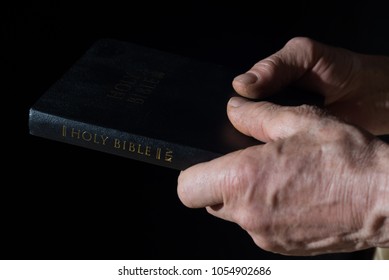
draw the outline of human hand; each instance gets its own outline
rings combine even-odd
[[[326,45],[307,38],[294,38],[287,43],[284,48],[269,57],[258,62],[246,73],[235,78],[233,85],[236,91],[243,96],[253,98],[261,98],[269,95],[291,84],[322,94],[325,98],[325,105],[330,112],[348,122],[360,126],[374,134],[389,134],[389,57],[359,54],[351,51]]]
[[[349,124],[359,125],[374,134],[383,134],[389,132],[389,60],[385,57],[358,54],[342,49],[330,47],[306,38],[297,38],[292,40],[280,51],[256,64],[251,70],[235,79],[233,85],[237,92],[245,97],[256,98],[265,97],[292,83],[298,86],[323,94],[328,110],[350,124],[344,122],[319,109],[307,106],[283,107],[265,102],[252,102],[242,98],[232,98],[226,110],[232,123],[239,131],[266,143],[232,153],[209,162],[198,164],[182,172],[178,179],[178,193],[182,202],[189,207],[205,207],[213,215],[237,223],[251,235],[256,244],[264,249],[284,254],[305,255],[358,250],[378,246],[389,246],[389,174],[389,147],[368,132]]]
[[[266,102],[252,102],[240,97],[234,97],[228,104],[228,115],[234,126],[242,132],[267,143],[235,152],[208,162],[195,165],[182,172],[178,179],[178,192],[180,200],[188,207],[206,207],[209,213],[221,218],[238,224],[249,233],[257,245],[263,249],[284,254],[306,255],[358,250],[375,246],[389,246],[389,188],[389,153],[387,145],[368,133],[350,125],[343,123],[319,110],[309,106],[283,107]]]

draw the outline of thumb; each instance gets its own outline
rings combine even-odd
[[[284,139],[300,132],[309,131],[317,128],[324,115],[323,111],[316,107],[304,105],[291,107],[278,105],[268,102],[256,102],[240,97],[232,97],[228,103],[227,108],[227,113],[230,120],[234,127],[243,133],[264,142],[274,141],[280,139]]]
[[[280,50],[274,54],[256,63],[250,70],[243,74],[238,76],[234,79],[232,84],[237,93],[248,98],[262,98],[270,95],[276,92],[299,79],[308,71],[312,69],[319,59],[322,51],[322,44],[319,43],[307,38],[297,37],[292,39]]]

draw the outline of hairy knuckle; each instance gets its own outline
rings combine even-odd
[[[310,121],[312,120],[316,120],[318,121],[323,119],[327,117],[325,112],[319,108],[314,106],[308,105],[299,105],[301,106],[293,107],[294,108],[289,107],[285,107],[283,111],[280,112],[280,117],[282,121],[290,123],[297,123],[306,120]]]
[[[277,120],[278,119],[279,122],[285,124],[290,123],[297,123],[301,118],[301,114],[296,109],[284,108],[279,112]]]
[[[320,118],[325,116],[326,115],[324,111],[319,108],[315,106],[303,104],[303,105],[298,106],[297,105],[296,110],[300,115],[311,118],[313,117],[315,118],[320,117]]]

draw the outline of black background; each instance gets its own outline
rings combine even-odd
[[[366,53],[389,54],[388,22],[385,8],[370,1],[366,4],[354,0],[352,4],[309,1],[291,1],[286,4],[278,1],[241,1],[231,4],[214,4],[198,1],[184,1],[178,4],[144,1],[140,3],[106,1],[102,4],[71,4],[67,1],[37,3],[5,5],[1,12],[1,28],[2,102],[2,158],[5,165],[2,170],[3,183],[0,189],[1,237],[0,258],[5,259],[358,259],[371,257],[371,250],[352,253],[330,254],[313,257],[289,257],[266,252],[256,247],[247,233],[234,224],[212,217],[203,209],[187,209],[179,202],[176,192],[177,171],[38,138],[28,135],[28,109],[39,96],[75,62],[96,39],[110,37],[231,66],[244,70],[260,59],[277,50],[293,36],[308,36],[326,43]]]

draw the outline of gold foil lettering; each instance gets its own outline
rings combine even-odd
[[[80,138],[80,130],[76,130],[73,128],[71,128],[71,132],[70,136],[73,138],[81,139]]]
[[[82,139],[89,142],[89,140],[90,142],[92,138],[92,134],[87,131],[83,131],[81,135],[82,135]]]
[[[156,155],[156,159],[160,160],[161,158],[161,148],[157,148]]]
[[[165,161],[170,162],[172,162],[173,158],[173,151],[169,149],[167,149],[167,151],[165,153]]]
[[[92,142],[95,144],[102,145],[106,145],[109,138],[108,136],[91,132],[86,130],[82,130],[73,128],[67,128],[67,126],[63,125],[62,124],[62,129],[61,133],[62,137],[69,137],[82,140],[88,142]],[[68,134],[69,131],[69,136]]]
[[[106,143],[109,137],[107,136],[101,135],[102,145],[106,145]]]
[[[150,146],[146,146],[145,151],[144,155],[145,154],[147,156],[151,156],[151,147]]]
[[[119,149],[121,145],[120,144],[120,140],[116,138],[115,137],[113,144],[114,148]]]
[[[142,146],[141,144],[138,144],[137,153],[143,155],[142,148],[141,150]]]
[[[113,138],[110,141],[110,137],[102,134],[94,133],[90,131],[86,130],[82,130],[62,125],[61,134],[62,137],[68,137],[76,139],[87,142],[93,143],[99,145],[112,145],[112,148],[116,149],[120,149],[127,152],[132,153],[138,154],[145,157],[152,157],[158,160],[173,163],[173,150],[167,148],[155,147],[134,142],[131,142],[127,140],[122,140],[118,138]]]

